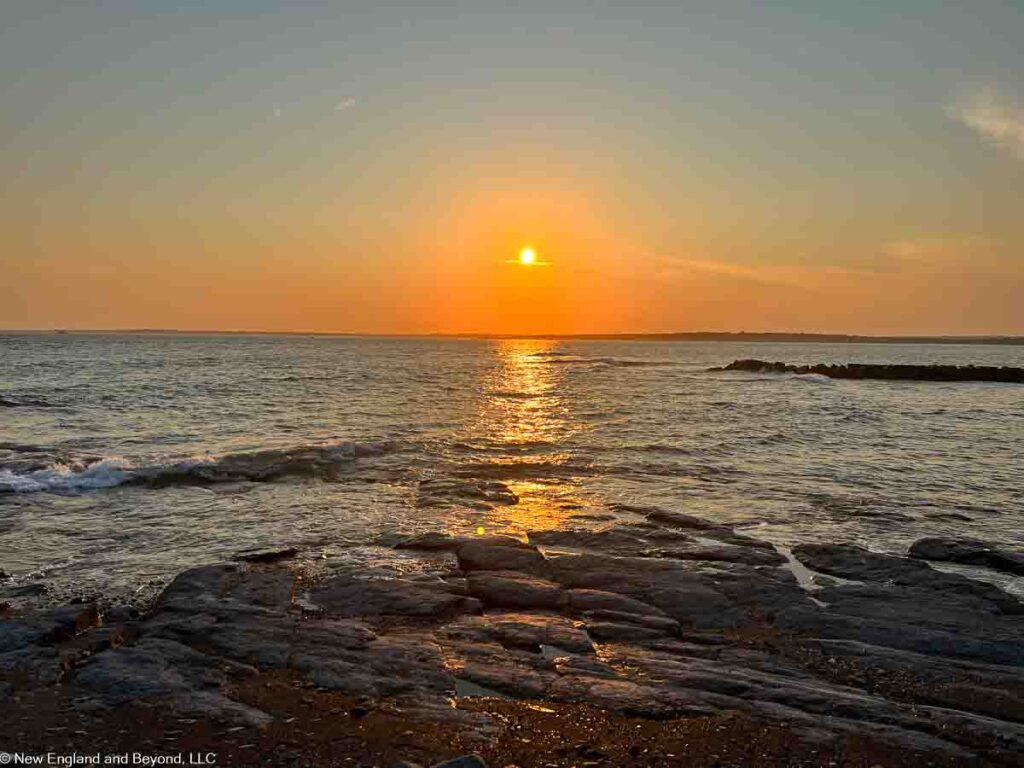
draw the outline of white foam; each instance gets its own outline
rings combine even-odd
[[[187,475],[198,469],[215,468],[223,461],[243,459],[247,454],[229,454],[222,456],[205,454],[181,458],[169,458],[164,461],[155,460],[151,463],[136,463],[124,457],[113,456],[90,462],[58,462],[44,468],[18,474],[10,469],[0,469],[0,493],[18,493],[84,491],[114,487],[132,481],[153,481],[166,476]],[[363,457],[379,456],[389,451],[394,445],[389,442],[366,442],[341,441],[311,448],[320,451],[327,459],[348,461]],[[288,450],[282,452],[286,459]],[[204,479],[211,479],[204,473]]]

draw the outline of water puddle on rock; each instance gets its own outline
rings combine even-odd
[[[775,549],[788,561],[780,567],[793,574],[799,586],[807,592],[810,600],[822,608],[828,607],[828,603],[815,598],[812,593],[822,589],[826,586],[836,586],[861,583],[854,581],[830,576],[811,570],[797,559],[789,547],[775,544]]]

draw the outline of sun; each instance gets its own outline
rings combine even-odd
[[[519,263],[525,266],[533,265],[536,261],[536,253],[532,247],[525,247],[520,251],[519,258]]]

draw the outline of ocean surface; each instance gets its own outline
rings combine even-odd
[[[947,363],[1024,366],[1024,346],[690,342],[580,342],[235,335],[12,334],[0,336],[0,568],[12,576],[5,585],[45,584],[54,599],[83,594],[142,601],[187,566],[220,561],[253,547],[297,546],[303,558],[371,570],[416,569],[415,558],[384,546],[396,535],[432,531],[466,534],[609,525],[632,505],[655,505],[723,522],[781,546],[803,541],[855,542],[881,552],[902,552],[917,538],[930,535],[968,536],[1024,548],[1024,387],[1010,384],[835,381],[816,376],[709,373],[706,369],[748,357],[789,362]],[[1024,595],[1024,580],[962,567],[962,571]]]

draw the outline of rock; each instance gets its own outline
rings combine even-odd
[[[958,574],[943,573],[932,568],[924,561],[873,553],[853,545],[803,544],[793,547],[793,554],[802,562],[812,569],[846,579],[918,587],[925,590],[940,592],[944,595],[958,594],[986,601],[998,607],[1000,611],[1010,614],[1024,614],[1024,604],[995,586],[977,581]]]
[[[132,605],[126,604],[111,607],[104,612],[103,616],[103,620],[108,623],[125,623],[134,621],[140,618],[140,612]]]
[[[31,584],[16,586],[9,586],[0,588],[0,598],[24,598],[40,596],[47,593],[48,589],[44,584],[35,583]]]
[[[359,579],[347,577],[337,577],[310,591],[309,596],[311,601],[331,614],[341,616],[369,616],[392,615],[439,618],[452,616],[459,613],[480,613],[481,607],[479,600],[450,593],[439,588],[429,588],[410,581],[395,579]]]
[[[69,605],[53,609],[49,615],[49,629],[48,636],[51,641],[60,641],[74,636],[88,628],[96,626],[100,623],[99,613],[95,605]]]
[[[528,535],[530,542],[538,545],[591,552],[596,551],[623,556],[642,556],[658,543],[647,536],[650,532],[634,528],[629,528],[622,526],[593,531],[589,530],[563,530],[531,531]],[[681,533],[676,533],[677,539],[672,543],[679,544],[693,541],[691,537]]]
[[[645,517],[648,521],[677,528],[702,531],[715,529],[715,524],[692,515],[663,509],[655,507],[656,508],[637,508],[646,510]]]
[[[514,571],[544,576],[546,561],[544,556],[534,547],[514,539],[503,537],[493,537],[486,539],[474,540],[460,546],[456,551],[459,567],[465,571],[485,570]]]
[[[45,636],[45,631],[39,627],[31,625],[21,621],[3,620],[0,624],[0,654],[18,650],[42,641]]]
[[[696,572],[690,571],[685,563],[660,559],[613,557],[589,555],[565,555],[548,559],[548,565],[553,580],[570,589],[584,589],[615,593],[652,605],[679,622],[699,628],[736,626],[738,619],[738,613],[734,604],[723,594],[711,586],[713,582]]]
[[[427,507],[449,505],[462,505],[484,510],[497,506],[518,504],[519,497],[504,483],[493,480],[461,479],[455,478],[435,478],[421,481],[418,488],[417,506]]]
[[[193,712],[247,725],[263,726],[272,720],[268,714],[231,700],[215,691],[229,680],[232,674],[246,673],[244,668],[213,657],[209,657],[179,643],[153,638],[144,638],[132,646],[125,646],[98,654],[90,658],[74,677],[74,686],[78,691],[99,699],[105,705],[112,706],[142,699],[160,698],[181,711]]]
[[[601,622],[612,622],[620,624],[630,624],[655,630],[663,634],[677,634],[680,630],[680,624],[672,619],[660,616],[635,614],[611,610],[602,610],[586,611],[582,617],[587,623],[588,631],[590,631],[594,623]]]
[[[949,562],[984,567],[1017,575],[1024,575],[1024,554],[1003,549],[976,539],[964,538],[957,539],[953,538],[934,537],[920,539],[911,546],[908,553],[912,557],[927,560]]]
[[[469,754],[441,762],[434,765],[430,768],[487,768],[484,760],[475,754]]]
[[[730,545],[712,546],[698,546],[682,549],[677,548],[662,550],[654,554],[659,557],[686,560],[697,560],[713,562],[730,562],[754,565],[776,566],[785,563],[786,559],[780,554],[765,549]]]
[[[665,630],[635,623],[602,621],[587,621],[587,631],[594,639],[606,642],[610,641],[634,643],[652,639],[662,639],[666,634]]]
[[[239,562],[258,563],[271,563],[295,557],[298,553],[299,549],[292,547],[284,548],[256,549],[240,552],[235,554],[232,559]]]
[[[553,609],[558,607],[562,599],[563,591],[558,585],[550,582],[513,571],[484,571],[471,573],[467,579],[467,587],[469,594],[481,600],[485,605],[503,608],[526,608]]]
[[[637,600],[614,593],[589,589],[572,589],[567,592],[568,606],[572,611],[580,612],[603,610],[662,617],[666,615],[659,608]]]
[[[430,551],[454,551],[471,539],[464,537],[454,537],[443,533],[431,532],[403,539],[394,545],[394,549],[408,549]]]
[[[988,366],[924,365],[896,364],[840,364],[792,365],[780,362],[770,362],[753,359],[742,359],[723,367],[710,368],[708,372],[737,371],[752,373],[791,373],[799,375],[813,374],[836,379],[870,379],[927,381],[931,382],[978,381],[1013,383],[1024,383],[1024,368]]]
[[[5,571],[2,569],[0,569],[0,581],[7,580],[11,578],[10,574],[9,574]]]
[[[467,641],[475,646],[487,642],[496,642],[506,648],[523,650],[533,653],[540,653],[543,646],[551,646],[573,654],[593,654],[593,646],[586,632],[577,624],[564,617],[555,615],[539,615],[523,613],[498,613],[481,616],[466,617],[446,627],[447,636],[457,641],[459,647],[464,649]]]

